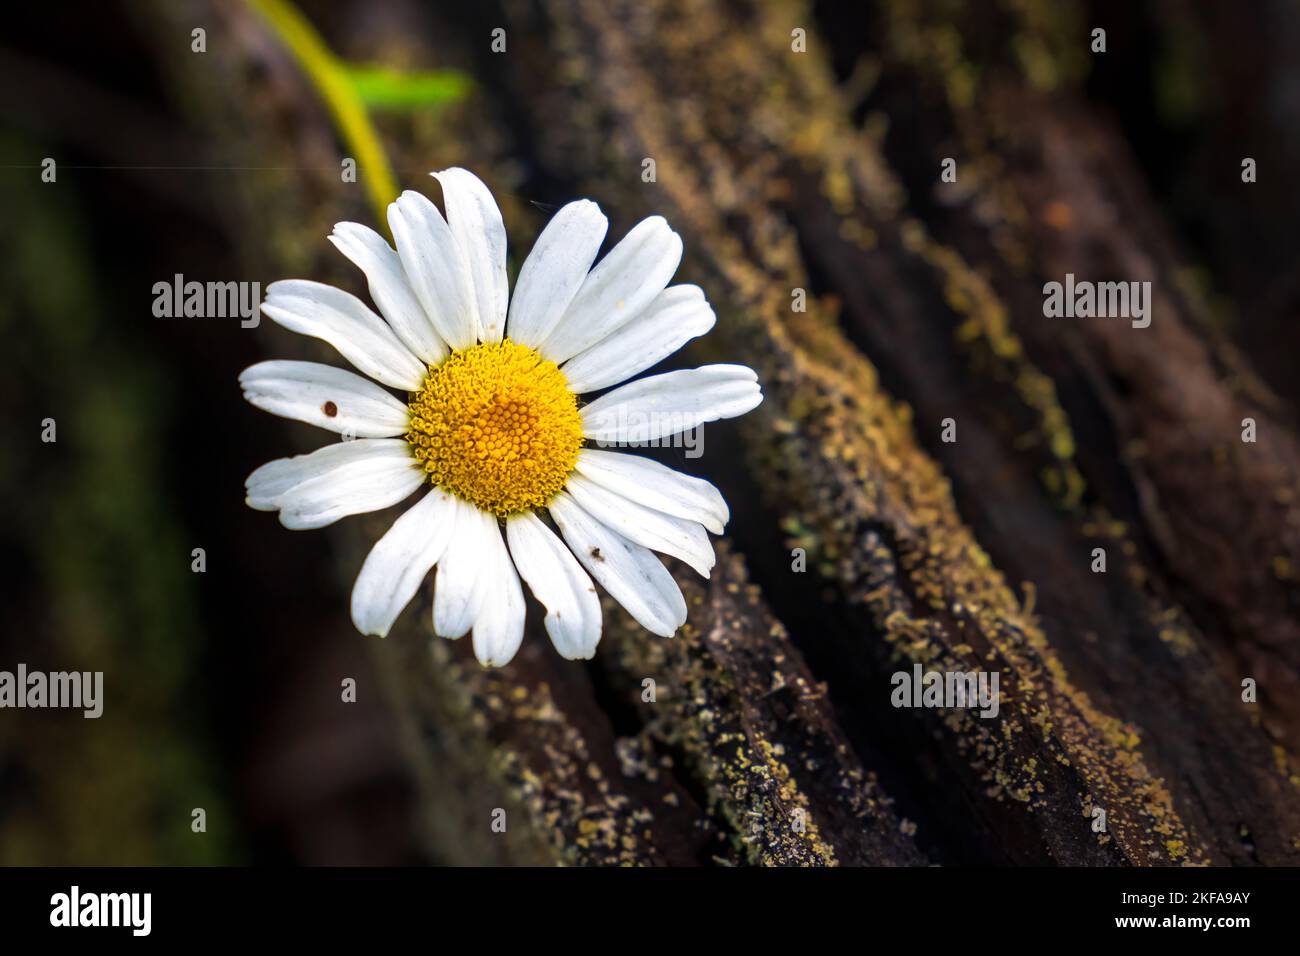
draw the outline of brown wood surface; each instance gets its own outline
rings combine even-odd
[[[680,280],[701,283],[719,315],[718,327],[682,361],[741,361],[758,370],[767,399],[738,425],[710,426],[698,468],[725,491],[734,517],[710,581],[674,565],[691,607],[690,624],[670,642],[647,634],[607,603],[605,640],[590,666],[561,661],[532,615],[523,651],[504,671],[481,671],[464,646],[431,639],[427,594],[375,652],[403,717],[408,751],[422,781],[421,820],[429,858],[450,862],[701,864],[913,864],[975,861],[1115,865],[1300,863],[1300,795],[1291,752],[1300,733],[1299,449],[1289,408],[1213,324],[1186,279],[1182,252],[1116,125],[1084,95],[1078,58],[1088,31],[1021,3],[980,5],[963,34],[939,4],[883,3],[870,9],[750,0],[576,0],[440,9],[435,31],[382,23],[354,54],[389,51],[470,70],[479,87],[467,106],[429,125],[416,117],[382,125],[403,185],[425,188],[414,170],[470,165],[501,193],[513,249],[526,249],[546,215],[534,205],[590,195],[608,212],[614,236],[648,213],[665,214],[687,246]],[[231,82],[187,91],[202,122],[240,130],[233,155],[325,159],[289,189],[251,180],[231,217],[274,204],[274,230],[248,239],[258,261],[288,274],[355,282],[314,238],[363,211],[332,184],[330,128],[290,63],[243,10],[223,7],[213,48]],[[889,675],[918,663],[941,670],[998,670],[1000,717],[892,708]],[[1042,284],[1065,276],[1153,281],[1154,323],[1043,317]],[[383,521],[339,529],[342,588]],[[1029,48],[1057,67],[1049,82],[1016,57]],[[505,25],[509,53],[490,53],[488,30]],[[943,157],[958,157],[958,184],[938,183]],[[498,806],[510,821],[504,839],[487,828]],[[1242,703],[1242,679],[1259,681],[1259,703]],[[791,52],[792,28],[808,30],[808,53]],[[1240,442],[1242,418],[1257,420],[1258,443]],[[808,571],[792,571],[791,548],[806,549]],[[1091,571],[1093,548],[1107,550],[1106,574]],[[942,419],[956,420],[958,441],[940,441]],[[807,290],[808,311],[791,311],[793,289]],[[657,182],[642,182],[642,159],[655,159]],[[1107,832],[1093,832],[1093,809],[1105,810]]]

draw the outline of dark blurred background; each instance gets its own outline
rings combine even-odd
[[[219,21],[256,51],[255,68],[292,74],[297,68],[263,24],[236,2],[19,4],[7,9],[0,48],[0,315],[4,593],[0,666],[104,671],[107,705],[99,721],[71,712],[0,712],[0,864],[425,863],[410,824],[414,786],[363,640],[349,625],[349,564],[331,551],[333,535],[289,533],[243,504],[243,478],[261,462],[292,452],[292,426],[245,405],[235,379],[242,368],[262,358],[303,354],[277,329],[241,329],[237,320],[155,319],[152,286],[182,272],[188,279],[274,281],[287,259],[315,278],[350,277],[324,241],[330,222],[302,222],[303,247],[267,250],[274,219],[299,211],[274,202],[277,175],[336,190],[346,218],[374,222],[362,192],[337,183],[338,144],[322,111],[319,129],[286,131],[284,149],[254,174],[232,162],[246,133],[237,119],[198,109],[208,77],[187,88],[189,26]],[[1107,27],[1109,52],[1086,63],[1086,97],[1118,125],[1194,266],[1187,281],[1210,302],[1214,318],[1286,400],[1296,400],[1297,196],[1292,182],[1300,147],[1300,23],[1290,2],[1116,2],[1063,4],[1060,15]],[[299,8],[334,50],[357,61],[461,71],[479,87],[453,102],[384,117],[380,129],[401,127],[405,143],[440,143],[424,152],[394,154],[396,179],[423,189],[425,171],[485,157],[517,182],[510,204],[562,202],[530,162],[527,142],[498,141],[478,127],[482,90],[499,82],[467,39],[459,61],[416,63],[402,36],[437,34],[445,52],[492,21],[496,10],[394,0],[381,3],[304,1]],[[831,41],[836,71],[850,84],[881,10],[874,4],[816,3],[810,17]],[[934,170],[908,166],[909,132],[887,81],[864,97],[861,117],[887,106],[895,125],[885,136],[885,151],[923,197]],[[1246,201],[1217,199],[1244,154],[1257,158],[1261,179]],[[1028,49],[1023,57],[1049,71],[1068,58],[1063,51]],[[261,205],[229,201],[253,179],[272,196]],[[356,705],[340,706],[340,679],[355,676],[361,691]],[[40,443],[41,421],[56,419],[58,443]],[[57,183],[41,183],[40,161],[58,161]],[[206,573],[191,572],[193,548],[206,549]],[[191,832],[191,810],[207,813],[207,833]]]
[[[290,534],[243,505],[243,479],[257,464],[293,452],[284,422],[248,407],[235,381],[240,369],[273,353],[265,329],[242,329],[236,319],[155,319],[152,286],[179,273],[198,280],[274,281],[246,236],[266,229],[259,221],[229,222],[224,198],[250,173],[224,167],[230,150],[194,122],[159,63],[158,47],[172,38],[186,50],[190,31],[170,28],[158,4],[85,4],[14,11],[4,30],[0,197],[6,223],[0,272],[0,320],[4,325],[4,550],[7,556],[3,666],[104,671],[105,716],[86,721],[76,712],[5,711],[0,717],[0,863],[400,863],[415,860],[408,819],[409,785],[363,641],[351,627],[345,587],[324,536]],[[34,165],[46,156],[58,157],[58,183],[43,188]],[[356,704],[340,706],[340,680],[354,676],[360,688]],[[57,420],[58,443],[39,444],[39,422]],[[191,810],[207,810],[207,834],[191,832]],[[191,550],[205,548],[207,572],[191,572]],[[272,175],[310,175],[292,166]]]

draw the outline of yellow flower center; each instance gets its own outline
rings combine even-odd
[[[482,343],[453,354],[428,372],[422,387],[409,403],[410,427],[405,437],[433,483],[499,517],[543,507],[562,488],[575,465],[582,442],[582,427],[576,399],[559,367],[528,347],[506,340],[499,343]]]

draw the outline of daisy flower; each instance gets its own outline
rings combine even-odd
[[[754,371],[739,365],[712,365],[627,381],[711,329],[716,317],[698,286],[669,284],[682,256],[682,241],[658,215],[641,221],[596,264],[608,222],[595,202],[579,200],[561,208],[539,236],[509,296],[504,222],[489,189],[467,170],[455,168],[433,174],[442,186],[446,216],[424,195],[408,190],[387,209],[396,250],[375,231],[355,223],[339,223],[328,239],[364,273],[378,314],[350,293],[311,280],[286,280],[270,284],[261,311],[284,328],[326,341],[362,374],[313,362],[266,360],[239,376],[245,398],[260,409],[340,433],[345,439],[305,455],[271,461],[246,479],[248,505],[276,512],[287,529],[314,529],[420,495],[373,547],[358,574],[351,598],[352,621],[363,634],[384,636],[434,568],[433,623],[436,634],[453,639],[471,632],[474,653],[485,666],[507,664],[521,644],[525,619],[523,581],[546,610],[545,627],[562,657],[590,659],[602,634],[601,610],[593,578],[649,632],[671,637],[688,615],[676,581],[653,552],[672,555],[707,577],[715,560],[708,533],[720,534],[730,516],[715,486],[641,456],[591,446],[650,442],[749,411],[763,400]]]

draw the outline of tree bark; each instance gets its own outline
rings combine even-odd
[[[686,243],[682,280],[700,283],[718,312],[718,327],[686,359],[745,362],[758,370],[766,401],[737,428],[711,426],[702,467],[727,495],[735,518],[708,583],[674,566],[691,609],[690,625],[670,641],[648,636],[610,605],[597,662],[583,667],[557,658],[532,614],[523,652],[503,671],[481,671],[464,648],[430,638],[427,593],[375,653],[389,675],[424,791],[422,822],[429,858],[451,862],[898,864],[977,861],[1121,865],[1297,862],[1300,807],[1288,747],[1300,726],[1296,688],[1297,445],[1275,399],[1207,325],[1179,283],[1180,259],[1118,138],[1067,81],[1046,93],[1016,69],[999,69],[974,98],[957,94],[972,64],[942,54],[942,22],[925,7],[883,4],[866,46],[843,11],[756,0],[580,0],[456,10],[437,34],[402,38],[436,63],[468,61],[481,87],[471,107],[433,134],[415,124],[386,128],[399,164],[472,165],[504,194],[513,248],[528,248],[529,196],[597,198],[619,235],[643,214],[664,213]],[[210,116],[239,115],[252,133],[245,150],[316,141],[321,124],[279,66],[212,94]],[[1068,271],[1093,279],[1152,279],[1156,295],[1153,325],[1043,318],[1041,284]],[[1002,696],[998,718],[892,707],[891,676],[916,664],[940,671],[998,671]],[[283,202],[301,213],[282,224],[284,244],[341,214],[338,196],[305,183]],[[232,13],[228,70],[247,79],[249,59],[277,63],[247,19]],[[341,530],[352,571],[383,523],[365,521],[366,535]],[[485,38],[492,26],[506,26],[509,55],[492,55]],[[946,155],[959,156],[959,183],[935,187]],[[873,60],[835,75],[848,44]],[[1242,678],[1259,679],[1262,703],[1242,703]],[[1059,36],[1020,24],[1019,31],[1052,50]],[[1240,418],[1258,420],[1259,442],[1240,443]],[[791,549],[805,549],[808,572],[792,571]],[[791,49],[792,29],[807,30],[807,53]],[[1107,553],[1106,573],[1093,573],[1095,547]],[[940,440],[946,418],[955,421],[957,442]]]

